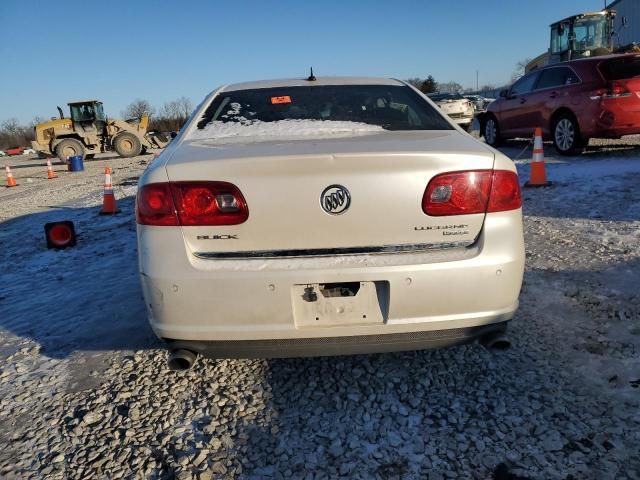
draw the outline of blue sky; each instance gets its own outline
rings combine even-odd
[[[548,24],[575,13],[602,9],[603,0],[498,0],[312,1],[135,1],[58,0],[54,2],[33,0],[0,0],[0,121],[13,116],[26,123],[36,115],[47,117],[56,115],[55,107],[73,99],[100,98],[109,116],[117,116],[133,98],[146,98],[155,106],[184,95],[196,103],[218,85],[236,81],[303,76],[312,64],[317,75],[365,75],[403,78],[433,76],[439,81],[456,81],[464,86],[474,86],[477,69],[481,84],[507,82],[518,60],[542,53],[548,46]]]

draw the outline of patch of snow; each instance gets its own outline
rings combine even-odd
[[[290,119],[271,122],[265,122],[257,120],[242,122],[226,122],[214,121],[209,123],[202,129],[193,131],[187,139],[221,140],[225,141],[240,137],[245,141],[249,139],[254,139],[259,141],[276,138],[282,139],[291,138],[296,138],[348,136],[384,132],[385,130],[380,126],[357,122],[302,119]]]

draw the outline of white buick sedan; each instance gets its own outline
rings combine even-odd
[[[211,357],[272,357],[345,354],[429,348],[479,341],[487,345],[509,346],[503,332],[517,308],[524,267],[524,253],[520,189],[515,167],[508,158],[462,131],[419,91],[404,82],[389,78],[314,78],[230,84],[213,92],[204,100],[175,139],[149,167],[140,180],[136,204],[140,271],[151,327],[169,345],[171,369],[190,368],[198,353]]]

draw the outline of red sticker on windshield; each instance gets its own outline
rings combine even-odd
[[[280,104],[291,103],[291,99],[290,96],[281,96],[277,97],[271,97],[271,103],[274,104]]]

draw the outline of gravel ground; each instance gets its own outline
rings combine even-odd
[[[637,140],[631,139],[577,158],[549,158],[548,174],[555,183],[551,189],[524,190],[527,265],[520,308],[510,327],[511,350],[491,353],[477,344],[440,350],[364,356],[252,361],[198,361],[192,371],[177,373],[166,370],[166,354],[147,327],[137,277],[132,198],[135,180],[152,157],[98,159],[87,163],[85,173],[60,173],[60,179],[47,181],[43,161],[19,159],[13,170],[21,187],[0,190],[0,257],[4,268],[0,297],[0,478],[112,478],[192,479],[231,478],[419,478],[640,479],[640,261],[640,160]],[[48,252],[43,248],[41,224],[63,214],[75,220],[81,235],[78,248],[63,252]],[[97,216],[104,163],[112,164],[121,215],[107,218]],[[515,158],[526,144],[513,141],[502,150]],[[526,161],[519,163],[524,181],[528,170]]]

